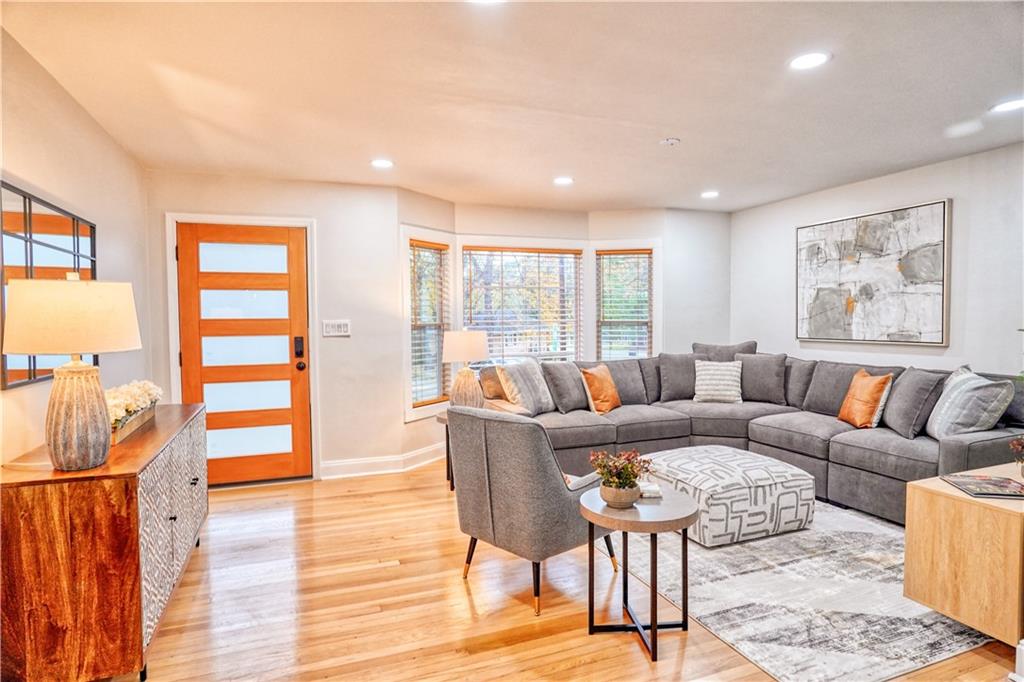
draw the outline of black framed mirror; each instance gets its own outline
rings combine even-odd
[[[11,280],[31,278],[64,279],[71,273],[76,273],[80,279],[96,279],[96,225],[43,199],[0,180],[0,225],[2,232],[0,243],[0,274],[3,284],[3,295],[0,299],[0,323],[5,319],[7,285]],[[6,389],[50,379],[53,368],[68,361],[70,356],[28,355],[1,355],[0,360],[0,387]],[[98,363],[98,357],[85,355],[82,361]],[[2,341],[2,325],[0,325],[0,341]]]

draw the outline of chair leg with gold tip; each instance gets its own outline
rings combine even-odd
[[[477,538],[471,536],[463,572],[463,579],[467,578],[477,541]]]
[[[610,560],[613,566],[613,570],[617,573],[619,571],[619,567],[618,562],[616,558],[613,546],[611,539],[611,535],[606,535],[604,538]]]
[[[532,562],[533,574],[533,596],[535,615],[540,615],[540,586],[541,564],[540,562]]]

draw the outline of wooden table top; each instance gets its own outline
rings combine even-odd
[[[617,509],[606,505],[600,496],[599,488],[590,489],[580,497],[580,510],[583,517],[594,524],[611,530],[641,533],[655,533],[679,530],[690,526],[697,520],[698,510],[696,502],[688,495],[662,486],[662,498],[640,498],[630,509]]]
[[[994,509],[1011,512],[1020,515],[1024,515],[1024,500],[973,497],[944,481],[939,476],[907,483],[909,486],[921,491],[959,499],[974,504],[990,507]],[[957,473],[976,475],[984,475],[1010,478],[1024,483],[1024,479],[1021,475],[1020,465],[1013,463],[1009,463]]]
[[[121,443],[111,447],[107,462],[100,466],[85,470],[73,471],[13,469],[5,466],[0,470],[0,485],[6,487],[103,478],[122,478],[135,476],[148,464],[164,445],[180,432],[205,407],[204,403],[193,404],[168,404],[156,406],[154,418],[139,428]],[[31,459],[40,454],[48,458],[48,446],[42,445],[14,460]]]

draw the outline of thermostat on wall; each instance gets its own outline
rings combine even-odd
[[[322,333],[324,337],[351,337],[351,320],[324,320]]]

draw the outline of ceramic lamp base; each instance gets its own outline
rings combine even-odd
[[[100,383],[98,367],[78,361],[73,361],[55,369],[46,418],[45,433],[52,466],[58,470],[73,471],[93,468],[104,464],[110,451],[111,430],[104,392]]]
[[[457,373],[453,382],[450,394],[450,405],[457,406],[480,408],[484,407],[484,397],[481,387],[474,371],[468,367],[463,367]]]

